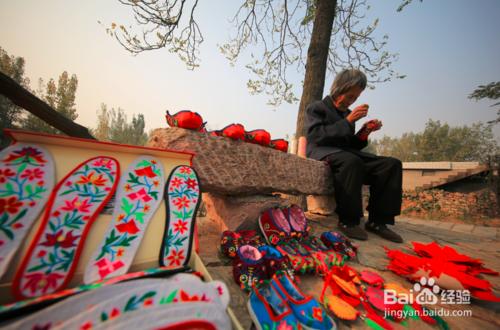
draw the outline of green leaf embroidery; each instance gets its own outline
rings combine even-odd
[[[129,180],[128,178],[127,182],[132,183],[139,184],[139,182],[138,177],[134,175],[131,173],[129,173]]]
[[[131,211],[134,206],[134,205],[129,202],[127,198],[123,197],[121,203],[122,201],[121,210],[122,210],[128,215]]]
[[[151,163],[150,162],[146,160],[143,160],[137,164],[137,167],[146,167],[151,165]]]
[[[135,215],[137,221],[141,222],[139,223],[144,223],[144,219],[145,213],[141,212],[137,212],[133,215]]]
[[[154,192],[150,192],[149,195],[150,195],[156,200],[158,200],[158,192],[156,191],[152,191]]]
[[[172,292],[166,297],[163,297],[160,301],[160,305],[163,304],[167,304],[172,302],[177,294],[178,290],[177,289]]]

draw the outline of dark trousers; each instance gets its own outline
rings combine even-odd
[[[345,151],[341,151],[327,156],[323,160],[327,161],[332,171],[334,180],[335,198],[337,206],[336,211],[339,217],[340,222],[348,226],[359,225],[360,219],[363,215],[362,204],[362,184],[370,185],[370,193],[369,204],[367,209],[369,213],[369,220],[379,224],[394,224],[394,217],[400,214],[402,199],[402,164],[400,160],[390,157],[375,156],[369,157],[364,156]]]

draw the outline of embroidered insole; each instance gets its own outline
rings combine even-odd
[[[61,325],[66,322],[78,323],[78,320],[83,320],[93,313],[95,314],[98,308],[109,315],[116,309],[120,301],[130,300],[129,305],[138,302],[137,300],[146,293],[152,291],[168,292],[168,294],[148,296],[144,299],[154,298],[151,302],[161,303],[157,298],[163,299],[168,296],[172,300],[180,297],[181,293],[178,291],[173,294],[174,288],[185,287],[188,295],[192,297],[195,291],[204,290],[202,295],[208,300],[222,304],[226,308],[229,302],[229,294],[226,287],[222,282],[216,281],[204,283],[196,276],[188,274],[179,274],[166,279],[144,279],[131,281],[112,285],[100,288],[95,290],[71,297],[10,325],[7,329],[26,329],[50,327]]]
[[[179,267],[187,264],[190,257],[194,232],[196,214],[200,201],[200,189],[198,177],[194,169],[188,166],[182,165],[173,169],[166,184],[164,197],[166,201],[167,211],[166,225],[159,259],[160,265],[165,266]]]
[[[182,330],[190,329],[203,330],[210,330],[214,329],[223,330],[232,330],[231,321],[226,311],[220,305],[200,302],[191,302],[188,304],[173,304],[153,307],[143,310],[133,311],[123,315],[119,315],[108,322],[101,323],[92,329],[143,329]]]
[[[10,261],[23,241],[26,235],[47,201],[54,185],[55,178],[54,171],[54,161],[48,151],[41,147],[32,144],[16,143],[0,152],[0,279],[8,268]]]
[[[132,162],[122,176],[118,185],[116,196],[116,202],[113,213],[113,217],[102,242],[94,252],[85,269],[84,282],[88,284],[103,279],[121,275],[127,272],[132,263],[150,221],[162,201],[165,179],[163,167],[159,161],[149,156],[141,156]]]
[[[41,224],[15,276],[13,283],[13,292],[18,299],[33,297],[55,292],[64,288],[70,280],[74,272],[88,232],[91,225],[101,210],[114,193],[119,175],[119,163],[112,157],[95,157],[84,162],[79,165],[58,183],[51,195]]]
[[[148,308],[176,303],[184,304],[198,301],[218,305],[225,310],[229,300],[226,285],[222,282],[216,281],[205,283],[191,274],[188,278],[182,277],[172,280],[167,279],[152,285],[146,284],[142,287],[137,286],[133,281],[123,284],[128,284],[128,288],[123,288],[123,293],[111,297],[102,295],[102,302],[82,311],[72,311],[74,316],[59,324],[57,328],[64,329],[79,329],[93,327],[99,324],[107,321],[121,314],[137,310],[147,311]]]
[[[21,313],[29,311],[35,311],[57,300],[61,300],[77,294],[91,292],[98,289],[114,285],[118,283],[145,278],[165,277],[185,271],[190,271],[190,268],[188,266],[181,268],[159,267],[151,268],[141,271],[126,274],[90,284],[85,284],[38,297],[30,298],[12,303],[7,305],[0,305],[0,319],[7,320],[17,317]]]

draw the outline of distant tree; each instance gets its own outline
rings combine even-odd
[[[116,111],[113,107],[110,111],[105,104],[101,104],[101,108],[98,112],[98,120],[97,127],[92,132],[97,139],[103,141],[109,141],[126,144],[139,145],[144,145],[147,141],[148,136],[145,132],[145,122],[143,114],[133,115],[131,122],[128,123],[127,117],[123,109],[118,108]]]
[[[481,85],[469,95],[469,99],[474,99],[477,101],[482,99],[486,99],[497,100],[500,98],[500,82],[492,82],[487,85]],[[488,122],[488,123],[495,124],[500,122],[500,107],[497,110],[497,118]],[[499,106],[500,102],[497,102],[491,105],[492,107]]]
[[[75,99],[78,82],[76,75],[69,76],[65,70],[59,77],[57,85],[52,77],[45,85],[42,79],[39,79],[39,86],[37,92],[38,96],[54,109],[62,114],[66,117],[74,121],[78,116],[75,105]],[[54,134],[61,134],[58,130],[49,125],[42,120],[32,114],[28,114],[20,123],[23,129]]]
[[[25,88],[29,89],[29,79],[24,76],[25,72],[25,60],[21,57],[10,56],[5,50],[0,47],[0,71],[8,76]],[[17,126],[21,117],[22,109],[14,104],[8,99],[2,95],[0,95],[0,131],[4,128],[13,128]]]
[[[447,123],[443,124],[439,121],[435,121],[431,119],[427,123],[424,131],[420,133],[405,133],[399,138],[392,138],[385,136],[379,140],[372,141],[378,154],[381,155],[395,157],[403,161],[477,161],[486,162],[489,156],[498,153],[499,148],[494,137],[491,124],[475,123],[469,126],[450,127]]]
[[[276,106],[282,102],[295,103],[298,99],[293,91],[293,85],[289,79],[291,72],[304,72],[303,86],[296,126],[296,136],[305,136],[305,109],[308,104],[322,97],[327,69],[335,73],[346,67],[354,67],[362,69],[368,75],[370,82],[383,82],[395,78],[403,78],[390,68],[397,56],[384,50],[388,36],[383,36],[380,42],[373,36],[378,23],[378,19],[364,26],[360,25],[370,7],[365,0],[244,0],[232,19],[236,29],[236,35],[226,44],[220,46],[220,50],[233,64],[250,45],[258,52],[251,52],[252,61],[246,65],[255,79],[249,79],[247,86],[251,93],[265,93],[270,97],[269,103]],[[177,54],[190,70],[199,66],[199,47],[204,39],[195,17],[195,13],[199,0],[188,1],[182,0],[118,0],[133,11],[136,27],[113,24],[107,30],[124,48],[135,54],[145,51],[168,47],[169,51]],[[401,5],[401,9],[411,1],[405,0]]]

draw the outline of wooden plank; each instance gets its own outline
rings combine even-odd
[[[55,128],[70,136],[95,140],[86,127],[80,125],[67,118],[55,110],[46,103],[34,95],[8,76],[1,72],[0,73],[0,93],[6,97],[16,105],[25,109],[31,113]]]

